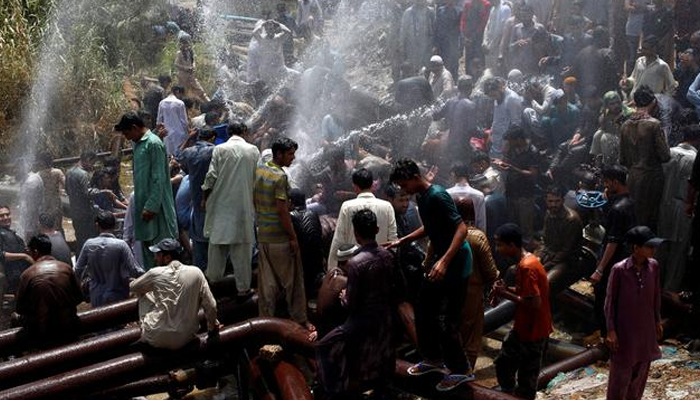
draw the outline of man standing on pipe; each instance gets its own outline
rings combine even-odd
[[[538,258],[523,248],[522,232],[517,225],[510,223],[498,228],[495,234],[496,250],[505,257],[517,260],[516,287],[506,287],[503,281],[499,281],[494,285],[492,296],[505,298],[516,303],[516,308],[513,328],[504,340],[500,353],[495,361],[497,378],[502,391],[530,400],[534,400],[536,396],[538,375],[541,368],[549,335],[552,331],[547,274]],[[517,388],[515,377],[517,372],[518,377]]]
[[[425,273],[419,294],[416,315],[416,325],[418,337],[418,344],[423,360],[408,369],[408,374],[415,376],[433,372],[441,372],[446,374],[436,387],[437,391],[448,391],[465,382],[474,380],[472,368],[463,351],[459,330],[467,283],[472,271],[472,261],[471,248],[466,240],[467,228],[458,212],[454,202],[445,189],[437,185],[433,185],[423,177],[416,163],[409,159],[402,159],[395,164],[390,179],[410,195],[417,194],[417,203],[420,215],[424,225],[412,233],[396,241],[389,243],[388,247],[398,247],[426,236],[430,238],[430,246],[424,264]]]
[[[645,388],[651,361],[658,359],[661,355],[657,342],[663,334],[660,313],[661,296],[660,291],[659,264],[653,257],[656,249],[664,240],[659,238],[646,226],[637,226],[627,232],[626,240],[633,248],[631,256],[614,265],[610,274],[605,302],[605,313],[608,331],[606,344],[611,351],[611,356],[607,395],[607,400],[641,400]]]

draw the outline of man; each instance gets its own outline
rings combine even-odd
[[[693,49],[688,48],[679,55],[679,61],[674,72],[674,78],[678,84],[674,92],[673,98],[684,108],[693,108],[693,105],[687,98],[688,91],[700,72],[700,65],[696,59]]]
[[[203,206],[204,194],[202,187],[205,181],[206,175],[209,169],[214,149],[214,141],[216,138],[216,132],[212,129],[204,129],[199,131],[198,135],[198,139],[194,146],[186,148],[181,154],[179,162],[183,171],[188,174],[189,178],[192,201],[192,212],[189,232],[189,236],[193,244],[193,263],[203,271],[207,271],[208,261],[207,255],[209,243],[204,233],[204,227],[206,216],[206,211]]]
[[[295,19],[288,14],[286,3],[278,3],[276,6],[277,15],[275,18],[276,21],[288,28],[290,32],[294,33],[297,28]],[[287,35],[282,47],[286,66],[290,66],[295,62],[294,51],[294,46],[293,35]]]
[[[461,384],[474,379],[471,366],[465,355],[460,342],[459,330],[467,280],[472,271],[471,259],[471,249],[466,241],[467,229],[450,196],[442,187],[432,184],[422,176],[416,163],[408,159],[401,159],[395,165],[390,177],[391,181],[397,184],[410,195],[418,194],[417,203],[423,226],[410,234],[390,244],[389,247],[398,247],[427,236],[430,240],[430,247],[424,265],[425,273],[420,291],[416,313],[416,323],[419,349],[423,360],[408,369],[409,375],[420,375],[431,372],[442,372],[446,374],[435,388],[440,391],[449,391]],[[441,367],[444,359],[446,368]]]
[[[472,250],[474,268],[473,273],[469,280],[462,315],[461,336],[464,350],[471,365],[475,365],[481,348],[484,319],[484,290],[491,287],[498,277],[499,273],[494,260],[488,238],[484,232],[466,221],[473,221],[475,217],[475,209],[473,199],[452,196],[460,214],[468,229],[467,240]]]
[[[394,91],[394,99],[399,112],[406,113],[413,111],[415,109],[429,105],[434,101],[434,97],[430,83],[423,74],[418,74],[417,68],[408,62],[401,65],[401,75],[403,78],[396,83]]]
[[[638,226],[627,232],[626,240],[632,247],[632,255],[612,266],[605,304],[605,313],[608,329],[606,344],[611,353],[607,395],[607,400],[625,399],[630,400],[641,400],[646,383],[651,361],[661,358],[661,353],[657,342],[663,335],[660,313],[661,302],[660,271],[657,261],[653,258],[656,248],[663,240],[656,237],[648,227]]]
[[[619,132],[622,125],[632,114],[632,110],[622,103],[622,99],[618,93],[614,91],[609,91],[604,94],[603,99],[603,108],[600,120],[600,129],[594,134],[590,150],[590,154],[594,156],[594,160],[596,164],[605,168],[619,164],[620,144]]]
[[[51,241],[46,235],[40,234],[30,239],[28,247],[34,261],[33,265],[22,273],[18,287],[16,301],[16,310],[27,337],[35,346],[43,348],[71,341],[77,337],[79,324],[76,306],[82,302],[82,295],[79,284],[70,266],[54,259],[51,255]]]
[[[160,103],[164,98],[172,82],[170,76],[166,75],[159,75],[157,81],[157,83],[144,77],[144,83],[143,108],[151,114],[151,116],[157,116]],[[153,129],[156,127],[155,120],[152,120],[152,124],[148,128]]]
[[[52,250],[51,255],[59,261],[67,264],[73,268],[73,263],[71,257],[71,251],[62,233],[58,229],[54,217],[49,214],[41,214],[39,217],[39,223],[40,233],[48,236],[52,244]]]
[[[658,45],[657,39],[653,36],[649,36],[644,39],[640,52],[640,56],[635,63],[634,69],[629,77],[633,83],[632,96],[643,86],[647,86],[656,94],[672,95],[677,85],[672,72],[667,63],[658,56],[656,49]],[[620,81],[620,85],[624,86],[625,82]]]
[[[444,67],[443,59],[439,56],[435,55],[430,58],[430,62],[428,66],[429,76],[429,80],[432,90],[434,98],[444,101],[449,98],[454,94],[454,80],[452,75],[449,70]]]
[[[101,211],[95,219],[95,223],[100,233],[97,237],[89,239],[85,244],[84,249],[80,254],[75,267],[75,274],[82,281],[89,276],[89,287],[90,303],[94,308],[129,298],[129,281],[144,273],[143,269],[137,263],[128,244],[124,241],[115,237],[114,232],[116,220],[112,213]]]
[[[38,222],[38,218],[44,207],[44,194],[45,190],[43,181],[37,173],[31,172],[31,165],[25,160],[19,160],[15,168],[15,178],[19,186],[18,206],[20,219],[19,228],[20,235],[27,240],[39,232]]]
[[[496,164],[500,169],[507,172],[505,183],[505,187],[511,221],[520,226],[526,239],[530,239],[534,231],[534,217],[536,182],[538,172],[539,158],[535,148],[529,142],[524,129],[517,126],[508,130],[505,135],[507,153],[505,161],[501,161]]]
[[[546,139],[549,150],[553,151],[558,148],[561,144],[570,140],[574,135],[579,127],[580,115],[580,109],[575,105],[568,102],[563,90],[559,89],[555,93],[552,98],[552,105],[547,111],[547,115],[541,119],[541,127]]]
[[[483,85],[484,94],[494,100],[493,117],[490,136],[491,143],[490,154],[491,158],[499,159],[503,159],[503,144],[504,136],[510,127],[514,126],[518,126],[522,125],[523,101],[521,97],[510,89],[506,87],[506,81],[499,77],[493,77],[486,80]]]
[[[476,133],[476,106],[469,98],[473,88],[473,79],[469,76],[461,76],[458,81],[458,97],[450,99],[438,110],[433,113],[433,120],[445,120],[449,131],[446,143],[446,153],[443,157],[445,166],[458,160],[469,163],[473,152],[470,140]]]
[[[10,206],[0,205],[0,309],[6,292],[15,293],[19,278],[23,271],[27,269],[34,261],[32,257],[26,253],[27,249],[23,240],[11,227],[12,222]]]
[[[692,219],[686,215],[686,198],[689,188],[689,184],[697,154],[697,150],[700,145],[700,125],[691,125],[684,128],[684,138],[682,143],[670,149],[671,160],[663,165],[665,180],[665,186],[659,210],[659,225],[658,234],[666,240],[666,244],[663,248],[663,260],[662,287],[667,290],[679,291],[685,288],[684,283],[687,257],[692,233]]]
[[[664,179],[662,164],[670,160],[670,150],[659,121],[649,115],[657,101],[652,91],[647,87],[642,87],[633,95],[638,110],[622,125],[620,139],[620,164],[629,170],[628,183],[630,195],[635,201],[637,223],[653,228],[657,227],[659,204],[663,195]]]
[[[130,290],[139,297],[139,310],[142,334],[140,341],[156,348],[175,350],[181,348],[196,339],[200,324],[198,315],[199,309],[203,309],[207,324],[209,338],[218,334],[220,325],[217,319],[216,302],[202,271],[196,267],[182,264],[178,259],[181,249],[179,242],[174,239],[164,239],[148,249],[154,253],[158,267],[151,269],[139,278],[129,284]]]
[[[451,174],[452,179],[456,185],[446,190],[453,198],[465,198],[470,199],[473,203],[475,218],[472,220],[464,220],[464,222],[473,226],[482,231],[486,231],[486,206],[484,193],[470,186],[469,182],[470,170],[466,164],[457,164],[452,167]]]
[[[165,98],[159,103],[156,123],[164,126],[167,131],[167,135],[164,140],[168,156],[175,155],[179,148],[188,136],[188,119],[185,105],[182,99],[186,90],[181,86],[174,86],[170,95]]]
[[[627,180],[627,172],[621,166],[614,166],[602,171],[601,175],[608,200],[608,209],[605,216],[603,226],[605,230],[605,235],[601,247],[603,251],[595,271],[589,279],[594,286],[595,299],[594,308],[601,332],[601,337],[605,337],[607,333],[604,310],[608,280],[610,275],[611,266],[620,261],[624,258],[624,249],[622,243],[627,232],[636,225],[636,221],[634,201],[630,197],[629,191],[626,184]]]
[[[82,151],[79,163],[69,170],[66,175],[66,190],[69,200],[69,215],[71,219],[75,233],[76,239],[76,251],[78,255],[86,240],[97,235],[97,231],[94,224],[95,208],[93,201],[100,193],[112,193],[108,190],[100,190],[89,186],[91,177],[97,157],[95,151]]]
[[[323,15],[323,11],[318,1],[319,0],[298,0],[297,5],[297,14],[296,19],[297,31],[300,36],[304,37],[307,42],[313,38],[314,34],[321,31],[324,23]]]
[[[345,395],[349,398],[361,397],[361,393],[370,385],[376,391],[383,391],[394,373],[395,361],[394,343],[392,341],[394,297],[392,291],[393,283],[393,257],[389,252],[378,245],[375,238],[379,229],[374,213],[368,209],[361,209],[352,216],[353,233],[360,248],[347,264],[347,288],[341,292],[341,302],[349,311],[348,317],[344,324],[328,333],[316,346],[316,356],[319,366],[319,377],[325,391],[331,398],[341,398]]]
[[[572,275],[573,271],[575,258],[582,243],[582,236],[583,224],[577,212],[564,205],[564,197],[567,191],[559,186],[549,186],[546,192],[546,202],[547,210],[544,223],[544,244],[538,255],[546,271],[557,269],[562,269],[566,275]]]
[[[259,295],[259,316],[277,316],[277,300],[283,294],[286,301],[287,312],[291,319],[309,330],[309,340],[315,340],[316,336],[315,327],[308,321],[301,258],[298,242],[289,211],[289,186],[287,174],[282,168],[290,166],[294,159],[298,144],[289,138],[280,137],[272,145],[273,160],[257,167],[255,175],[254,201],[258,227],[259,265],[258,285]]]
[[[431,56],[434,43],[435,17],[432,9],[428,7],[426,0],[411,0],[412,5],[404,12],[401,22],[400,31],[400,50],[403,57],[403,62],[407,62],[418,68],[427,66]]]
[[[533,8],[527,5],[523,5],[516,13],[517,24],[513,26],[510,37],[509,47],[507,47],[509,63],[510,67],[516,67],[526,74],[535,74],[539,72],[539,66],[540,58],[536,53],[534,46],[533,39],[536,33],[545,31],[544,26],[540,22],[535,22]]]
[[[505,23],[511,16],[511,8],[509,4],[501,0],[491,0],[492,6],[489,13],[488,20],[485,27],[483,38],[482,47],[485,57],[486,67],[492,70],[497,67],[497,61],[499,57],[501,43],[504,31]]]
[[[299,245],[304,273],[304,285],[307,298],[315,298],[318,291],[318,278],[324,274],[324,255],[323,248],[319,244],[323,242],[323,230],[319,216],[306,207],[306,198],[303,192],[299,189],[295,189],[290,190],[291,215],[292,221],[297,238],[299,238]]]
[[[178,233],[173,194],[170,179],[169,165],[165,146],[162,141],[145,126],[143,121],[135,112],[126,112],[114,129],[122,134],[134,143],[133,161],[134,201],[135,220],[134,225],[134,239],[142,242],[143,248],[144,268],[149,269],[155,265],[152,253],[147,250],[149,246],[165,238],[175,238]]]
[[[445,67],[453,77],[457,77],[460,55],[460,13],[456,7],[453,0],[439,0],[436,6],[434,35],[435,45],[437,52],[445,63]]]
[[[544,355],[549,335],[552,331],[552,326],[547,275],[538,258],[523,248],[523,237],[519,228],[513,224],[506,224],[498,228],[495,235],[497,252],[507,258],[517,261],[515,287],[506,287],[503,281],[496,282],[493,289],[493,297],[508,299],[516,303],[516,308],[513,327],[504,341],[500,352],[495,361],[497,378],[502,391],[513,394],[524,399],[534,400],[537,392],[537,381],[541,366],[544,361]]]
[[[371,171],[363,168],[355,171],[352,175],[353,189],[357,194],[357,198],[345,201],[342,205],[338,216],[336,228],[332,241],[328,258],[328,270],[331,270],[337,266],[337,251],[341,244],[355,244],[354,235],[351,221],[354,214],[360,210],[365,209],[371,210],[377,218],[379,229],[376,240],[381,243],[397,240],[397,226],[394,211],[391,205],[388,201],[377,199],[372,192],[373,178]]]
[[[243,122],[233,121],[226,129],[230,137],[228,141],[214,148],[210,165],[202,186],[207,211],[204,224],[204,236],[209,238],[208,264],[206,274],[210,281],[220,280],[224,276],[227,254],[233,266],[238,293],[243,297],[250,293],[252,251],[254,240],[254,219],[253,194],[256,168],[260,154],[258,148],[246,141],[251,137],[247,127]]]
[[[492,3],[495,3],[493,8],[501,8],[500,1],[478,0],[470,0],[464,2],[464,6],[460,18],[460,31],[464,49],[465,60],[471,60],[475,58],[483,58],[484,52],[482,47],[485,37],[484,33],[487,26],[492,8]],[[468,61],[465,65],[465,74],[476,74],[470,67]]]

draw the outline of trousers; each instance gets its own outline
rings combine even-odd
[[[645,387],[648,376],[650,366],[650,362],[641,362],[637,363],[632,366],[623,366],[616,363],[613,356],[610,363],[608,386],[606,400],[641,400]]]
[[[240,293],[250,289],[252,277],[252,243],[240,243],[219,245],[210,243],[208,249],[208,257],[206,275],[209,281],[214,281],[221,280],[224,276],[227,256],[231,260],[237,289]]]
[[[548,342],[548,338],[541,339],[536,341],[528,342],[521,341],[518,337],[516,332],[512,331],[506,337],[502,346],[501,351],[495,360],[497,378],[500,386],[504,391],[513,393],[517,396],[525,399],[532,400],[536,399],[537,387],[537,381],[546,348]],[[517,388],[516,385],[516,373],[517,375]]]
[[[292,255],[289,242],[284,243],[259,243],[258,300],[260,317],[271,317],[280,316],[277,307],[278,300],[283,297],[286,303],[288,313],[290,318],[297,323],[303,324],[308,323],[302,263],[300,253]]]

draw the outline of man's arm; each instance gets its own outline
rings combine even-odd
[[[143,295],[153,290],[153,286],[155,278],[155,274],[153,268],[144,274],[140,277],[133,281],[129,284],[130,290],[133,293],[139,296]]]
[[[199,271],[200,289],[200,296],[201,306],[203,309],[207,322],[208,332],[218,332],[219,324],[217,317],[217,305],[216,301],[202,272]]]
[[[3,256],[6,261],[25,261],[31,264],[34,262],[34,261],[31,256],[25,253],[19,253],[3,252]]]
[[[606,244],[606,246],[603,255],[600,260],[597,266],[596,271],[591,275],[590,279],[594,284],[600,281],[606,269],[613,257],[616,251],[619,244],[615,242],[610,242]]]
[[[336,229],[334,233],[328,256],[327,268],[329,271],[336,267],[337,267],[337,251],[341,244],[347,244],[356,242],[353,237],[352,239],[350,230],[351,224],[350,216],[348,214],[348,208],[342,206],[337,220]]]
[[[130,278],[136,278],[144,273],[143,268],[139,265],[134,256],[131,250],[126,242],[122,242],[120,247],[122,253],[121,257],[124,265],[122,278],[126,280]],[[82,251],[81,254],[82,257]]]
[[[391,205],[387,203],[387,209],[386,211],[389,223],[388,227],[388,231],[387,233],[389,241],[394,241],[398,239],[398,232],[396,219],[395,214]]]

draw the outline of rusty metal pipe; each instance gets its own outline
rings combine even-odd
[[[538,389],[544,389],[552,379],[553,379],[560,373],[564,373],[572,371],[576,369],[581,368],[607,358],[608,354],[607,349],[602,346],[596,346],[585,350],[571,357],[546,367],[541,370],[538,379]]]
[[[290,351],[313,357],[313,346],[307,339],[308,332],[301,326],[291,321],[274,318],[257,318],[224,328],[220,331],[218,340],[210,343],[207,339],[207,334],[199,334],[197,345],[177,351],[146,355],[142,352],[138,352],[95,364],[48,378],[1,391],[0,399],[9,400],[27,400],[53,398],[67,398],[93,393],[99,388],[112,387],[123,384],[153,368],[173,368],[204,356],[223,353],[222,346],[230,346],[264,342],[281,344]]]
[[[505,393],[493,390],[471,382],[463,384],[449,392],[437,392],[435,386],[441,378],[441,374],[428,374],[416,377],[408,375],[407,370],[412,364],[403,360],[397,360],[395,371],[394,384],[401,389],[425,398],[455,399],[462,400],[520,400],[519,398]]]
[[[511,321],[513,319],[516,307],[515,303],[509,300],[504,300],[495,307],[488,310],[484,313],[484,322],[482,334],[483,336],[495,330]]]
[[[138,298],[132,298],[122,301],[84,311],[77,314],[80,321],[80,332],[84,334],[114,327],[138,320]],[[0,331],[0,355],[17,354],[26,349],[26,344],[21,342],[21,328],[14,328]],[[216,298],[221,298],[235,295],[236,291],[235,281],[231,275],[210,284],[210,289]]]
[[[293,365],[285,361],[280,361],[274,365],[273,372],[282,400],[315,400],[307,385],[304,377],[300,370]]]
[[[278,400],[274,393],[270,390],[269,385],[262,373],[259,363],[259,358],[255,358],[250,362],[248,366],[249,370],[250,382],[252,386],[254,392],[259,400]]]
[[[548,342],[547,352],[546,355],[548,359],[553,360],[560,361],[568,358],[573,357],[586,350],[587,348],[570,343],[550,338]],[[488,337],[496,340],[503,341],[510,330],[504,327],[502,327],[488,334]]]
[[[96,393],[94,397],[102,400],[115,399],[121,399],[160,393],[172,393],[190,387],[195,383],[197,375],[195,369],[188,369],[188,370],[154,376],[132,382]]]
[[[139,326],[109,333],[41,352],[14,359],[0,364],[0,388],[6,388],[18,383],[30,382],[31,380],[45,377],[52,373],[62,372],[81,365],[76,365],[83,360],[89,360],[93,362],[97,360],[103,360],[120,352],[123,353],[126,348],[140,338],[141,332]],[[257,312],[257,296],[253,296],[245,302],[233,304],[227,303],[220,306],[218,312],[221,321],[240,321],[254,316]],[[200,310],[199,316],[201,321],[205,320],[204,315]]]

